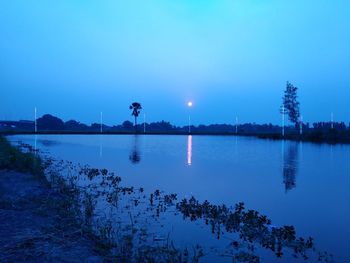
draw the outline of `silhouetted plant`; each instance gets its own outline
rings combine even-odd
[[[43,166],[42,161],[40,157],[35,155],[35,150],[29,145],[24,144],[20,144],[18,148],[11,145],[5,137],[0,136],[0,169],[5,169],[16,170],[22,172],[29,172],[35,175],[43,176]],[[22,149],[26,149],[28,152],[22,152]]]
[[[137,102],[133,102],[129,107],[132,111],[132,116],[134,116],[134,121],[135,131],[137,131],[137,118],[139,115],[142,108],[141,104]]]
[[[53,116],[49,114],[45,114],[40,118],[37,119],[37,125],[39,130],[54,130],[52,131],[64,130],[64,123],[60,118]]]
[[[181,253],[175,253],[178,249],[171,249],[169,240],[161,236],[157,237],[147,234],[147,225],[152,229],[152,220],[158,224],[164,220],[161,215],[167,211],[176,214],[181,213],[184,219],[188,218],[192,221],[202,220],[209,227],[216,238],[220,239],[223,234],[230,239],[230,245],[222,250],[212,250],[219,255],[223,251],[225,255],[233,258],[234,262],[261,262],[256,249],[257,244],[264,249],[272,251],[278,257],[282,257],[287,252],[292,253],[293,256],[308,260],[310,255],[318,254],[318,260],[328,262],[331,256],[325,253],[315,250],[312,237],[306,238],[298,237],[293,226],[273,226],[270,219],[254,210],[247,210],[243,203],[238,203],[232,208],[225,205],[214,205],[207,201],[200,202],[193,197],[178,202],[176,194],[167,195],[158,189],[148,195],[144,194],[144,188],[124,187],[120,186],[121,178],[106,169],[98,169],[85,166],[78,166],[77,174],[73,173],[63,173],[75,178],[80,176],[88,179],[85,186],[77,189],[79,191],[65,191],[69,194],[76,194],[79,203],[83,195],[84,215],[87,218],[95,215],[94,208],[97,204],[96,199],[105,197],[107,202],[119,211],[118,215],[129,215],[131,219],[122,222],[120,217],[116,224],[111,224],[109,219],[95,222],[91,219],[91,230],[99,236],[99,244],[108,245],[105,251],[107,256],[113,256],[119,259],[131,259],[149,255],[160,260],[151,262],[178,262],[171,260],[162,260],[170,254],[181,256],[180,263],[193,257],[192,262],[198,262],[199,257],[203,256],[202,248],[192,253],[185,248]],[[75,169],[70,162],[68,164],[69,169]],[[116,247],[112,244],[124,244]],[[154,243],[150,246],[148,245],[150,241]],[[73,187],[69,183],[66,187]],[[81,211],[77,205],[77,212]],[[64,181],[69,181],[67,176]],[[91,198],[87,199],[86,194]]]
[[[284,112],[280,112],[283,114],[288,114],[289,120],[296,125],[297,125],[299,121],[300,113],[299,106],[300,104],[297,99],[297,92],[298,88],[293,85],[289,82],[287,82],[286,89],[284,93],[283,101],[282,104],[284,107]]]
[[[193,196],[189,200],[185,199],[176,204],[177,209],[183,214],[184,218],[190,218],[191,222],[202,218],[208,226],[210,224],[212,233],[219,239],[222,233],[222,228],[231,233],[235,232],[239,233],[240,239],[244,242],[248,242],[250,252],[254,252],[253,243],[260,243],[262,247],[273,251],[277,257],[282,257],[284,249],[288,248],[292,250],[294,257],[300,256],[306,260],[308,258],[307,251],[314,251],[313,238],[305,239],[301,237],[297,237],[293,226],[276,227],[271,225],[271,220],[265,216],[254,210],[245,210],[243,203],[238,203],[233,211],[224,205],[213,205],[206,201],[200,203]],[[253,262],[258,262],[253,254],[244,254],[244,257],[250,257],[254,258]],[[237,241],[233,241],[232,246],[237,248],[241,246]],[[236,255],[236,259],[242,256],[241,252]]]
[[[130,131],[128,130],[132,130],[133,127],[133,123],[127,120],[128,121],[124,121],[122,124],[123,129]]]

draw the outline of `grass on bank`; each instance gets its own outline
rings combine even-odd
[[[150,258],[149,262],[157,262],[153,258],[165,257],[169,258],[163,262],[177,262],[182,263],[181,257],[182,255],[179,251],[172,247],[163,248],[154,251],[153,248],[147,248],[141,247],[137,249],[138,253],[131,258],[128,252],[130,248],[116,255],[112,254],[112,250],[116,247],[105,237],[101,237],[95,234],[89,222],[86,222],[81,214],[79,203],[79,193],[78,189],[71,185],[69,185],[60,177],[58,173],[54,172],[50,175],[56,177],[54,180],[55,184],[50,187],[55,192],[54,197],[51,194],[42,196],[42,199],[35,199],[25,200],[31,203],[32,213],[44,217],[54,216],[54,224],[43,225],[43,233],[38,236],[27,231],[27,236],[23,236],[22,239],[7,248],[5,255],[9,261],[15,262],[18,258],[22,260],[40,258],[51,255],[50,248],[57,246],[62,247],[66,246],[73,247],[82,243],[91,246],[91,253],[99,257],[103,262],[128,262],[132,261],[139,262],[146,262],[141,255],[144,255]],[[29,150],[28,152],[22,152],[20,148],[14,146],[4,137],[0,136],[0,170],[11,170],[20,172],[33,174],[35,178],[47,185],[50,186],[44,174],[45,162],[41,160],[39,156]],[[20,200],[10,201],[0,198],[0,209],[11,209],[20,207],[26,201]],[[133,243],[126,242],[117,245],[123,248],[128,245],[133,247]],[[45,248],[41,243],[46,242]],[[0,250],[0,257],[4,252]],[[139,255],[141,260],[136,260]],[[82,253],[82,257],[88,256]]]
[[[79,212],[74,206],[76,197],[62,181],[57,191],[52,195],[52,191],[34,198],[26,198],[4,199],[0,196],[0,209],[4,210],[3,215],[15,209],[21,211],[28,210],[26,216],[29,221],[33,218],[38,215],[42,217],[42,232],[32,232],[26,225],[24,230],[12,225],[11,222],[6,222],[11,228],[14,227],[13,231],[20,231],[22,234],[11,243],[0,249],[0,258],[6,257],[6,262],[26,261],[28,259],[42,259],[46,257],[51,257],[51,250],[54,248],[68,247],[64,255],[73,255],[75,250],[84,248],[85,245],[90,245],[89,237],[92,243],[100,241],[92,235],[85,232],[81,223],[77,216]],[[41,158],[30,149],[23,153],[21,148],[11,145],[9,141],[4,137],[0,135],[0,170],[16,171],[22,173],[27,173],[33,175],[33,179],[51,188],[51,187],[44,174],[45,165]],[[53,220],[48,219],[50,216]],[[26,204],[30,204],[29,208]]]
[[[9,141],[4,137],[0,135],[0,169],[7,170],[14,170],[19,172],[30,173],[36,176],[43,176],[42,162],[39,156],[37,156],[31,152],[23,152],[19,149],[11,145]]]

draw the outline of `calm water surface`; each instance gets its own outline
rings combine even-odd
[[[254,138],[223,136],[193,136],[93,135],[32,135],[30,136],[11,136],[8,140],[25,142],[59,159],[67,160],[100,168],[106,168],[113,171],[122,178],[123,185],[127,186],[142,187],[149,192],[159,189],[167,193],[177,193],[179,198],[194,196],[201,201],[207,200],[214,204],[234,205],[239,202],[244,202],[246,207],[257,211],[268,216],[276,226],[294,225],[298,236],[313,236],[317,248],[333,254],[335,262],[350,262],[350,145],[333,145],[263,140]],[[190,237],[183,238],[183,233],[192,231],[190,226],[177,219],[170,219],[171,223],[181,229],[172,235],[180,242],[185,242],[204,240],[210,244],[210,230],[202,228],[191,233]],[[268,253],[261,252],[261,261],[266,262],[282,262]],[[225,258],[220,258],[221,261],[233,262]],[[295,262],[290,257],[283,260]]]

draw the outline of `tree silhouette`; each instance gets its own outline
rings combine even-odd
[[[64,123],[60,118],[53,116],[49,114],[46,114],[39,118],[37,120],[38,129],[43,130],[49,130],[53,131],[64,130]]]
[[[127,120],[123,122],[122,125],[123,129],[128,131],[132,130],[133,126],[133,123]]]
[[[283,103],[284,108],[284,112],[281,111],[282,114],[288,114],[289,120],[296,125],[298,124],[300,115],[299,107],[299,103],[297,99],[297,92],[298,88],[293,85],[289,82],[287,82],[286,89],[284,93],[283,100],[282,105]]]
[[[129,107],[130,110],[132,110],[132,117],[133,115],[135,119],[134,123],[135,129],[136,132],[137,130],[137,118],[139,115],[142,108],[141,104],[137,102],[133,102]]]

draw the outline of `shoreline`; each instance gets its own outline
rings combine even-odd
[[[194,196],[177,200],[177,194],[167,194],[160,190],[149,192],[143,188],[126,187],[120,184],[122,178],[106,169],[98,169],[85,166],[75,166],[68,160],[67,167],[59,161],[57,166],[53,165],[53,159],[42,160],[29,149],[12,146],[5,138],[0,137],[0,221],[4,222],[0,227],[0,256],[5,262],[22,261],[63,261],[68,258],[72,262],[120,262],[142,262],[145,257],[151,259],[151,262],[190,262],[196,262],[208,252],[220,257],[220,253],[204,247],[199,242],[190,253],[187,247],[176,247],[170,238],[160,231],[156,236],[143,227],[145,222],[152,225],[149,220],[155,223],[167,213],[181,216],[187,224],[198,220],[216,240],[225,233],[213,231],[213,229],[224,229],[227,235],[239,234],[243,235],[233,243],[230,257],[235,261],[259,260],[259,255],[254,254],[255,246],[267,249],[277,257],[281,257],[285,253],[298,257],[316,256],[315,252],[327,261],[327,253],[316,249],[312,237],[298,237],[293,225],[274,226],[271,219],[255,210],[245,208],[244,202],[237,203],[233,206],[220,205],[198,200]],[[96,211],[97,199],[103,196],[111,206],[117,208],[116,212],[123,214],[126,220],[121,226],[118,217],[115,226],[107,217],[103,224],[94,225],[93,220]],[[86,180],[89,184],[84,187],[74,184],[74,180]],[[64,177],[61,168],[67,168],[70,172]],[[101,186],[107,191],[102,191],[97,186]],[[34,170],[32,162],[37,162]],[[282,246],[276,247],[276,242]],[[115,237],[112,233],[119,233]],[[41,169],[37,169],[38,164]]]
[[[20,131],[16,131],[0,132],[0,136],[23,135],[134,135],[153,136],[151,135],[164,136],[171,135],[186,136],[190,135],[197,136],[216,136],[249,137],[253,137],[261,139],[276,140],[282,140],[302,142],[307,142],[319,144],[350,144],[350,132],[346,131],[335,131],[326,132],[318,131],[306,132],[302,135],[293,133],[288,134],[288,133],[283,136],[279,133],[246,133],[210,132],[190,132],[192,133],[184,132],[138,132],[138,133],[126,131],[127,132],[98,132],[90,131],[86,132],[76,131],[42,131],[36,132]]]
[[[75,211],[71,209],[72,197],[69,192],[62,192],[64,186],[60,189],[55,189],[46,177],[44,169],[46,165],[38,156],[29,151],[24,152],[20,149],[11,145],[7,140],[0,136],[0,252],[1,262],[63,262],[68,260],[72,262],[103,262],[104,258],[99,252],[97,248],[99,240],[86,230],[78,219]]]
[[[0,170],[0,219],[1,223],[0,228],[0,256],[2,262],[53,261],[60,262],[68,260],[72,262],[82,262],[81,256],[84,255],[84,261],[89,262],[102,262],[103,258],[96,251],[96,245],[94,239],[90,238],[71,214],[64,209],[69,199],[61,193],[57,193],[44,182],[40,180],[30,173],[19,172],[11,170]]]

